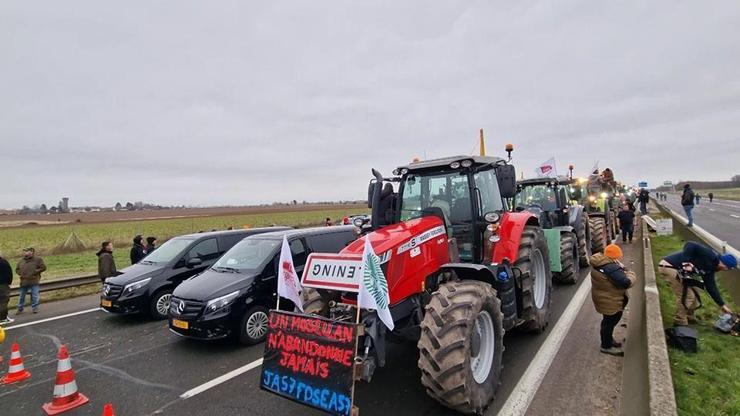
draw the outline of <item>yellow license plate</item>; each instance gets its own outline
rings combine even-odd
[[[101,300],[101,306],[106,307],[110,307],[112,306],[112,302],[108,300]]]
[[[189,324],[188,322],[176,319],[173,319],[172,321],[172,325],[177,328],[183,329],[187,329],[189,328]]]

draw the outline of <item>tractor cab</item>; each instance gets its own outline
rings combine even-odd
[[[437,159],[413,162],[395,169],[391,178],[383,178],[377,171],[373,171],[375,179],[371,181],[369,192],[369,206],[373,209],[371,229],[375,230],[383,226],[407,221],[427,216],[437,216],[444,222],[450,241],[456,245],[460,262],[481,263],[484,258],[484,239],[487,225],[497,221],[504,211],[508,210],[507,199],[513,197],[515,190],[515,169],[502,158],[482,156],[457,156]],[[396,183],[399,190],[389,197],[388,188]],[[391,199],[390,204],[384,201]]]
[[[557,178],[538,178],[525,180],[517,182],[517,192],[513,203],[515,211],[530,211],[539,217],[543,228],[549,228],[568,223],[568,212],[570,205],[571,197],[569,194],[569,184],[571,180],[565,177],[559,177]]]

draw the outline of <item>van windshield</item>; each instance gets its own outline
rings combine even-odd
[[[281,244],[282,240],[263,239],[253,239],[247,238],[238,243],[228,251],[213,265],[212,269],[221,272],[250,272],[261,271],[265,266],[273,257],[277,247]]]
[[[169,262],[182,254],[185,249],[194,241],[190,239],[183,239],[175,238],[169,240],[163,244],[154,251],[145,257],[140,263],[145,264],[164,264]]]

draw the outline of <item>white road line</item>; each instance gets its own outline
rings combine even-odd
[[[740,219],[740,216],[732,214],[729,215],[734,218]]]
[[[102,309],[98,307],[94,308],[76,312],[54,317],[39,320],[20,324],[11,326],[5,328],[6,332],[8,330],[25,327],[66,318],[79,315],[97,311]]]
[[[543,344],[497,415],[504,416],[525,415],[530,405],[560,348],[565,337],[569,331],[591,289],[591,277],[589,273],[584,280]]]
[[[180,396],[180,398],[185,399],[190,398],[210,389],[231,379],[249,371],[262,365],[263,359],[261,358],[257,360],[227,373],[192,389],[187,391]]]

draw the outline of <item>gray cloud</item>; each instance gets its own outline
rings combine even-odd
[[[77,204],[111,204],[120,199],[192,204],[254,203],[293,199],[304,200],[362,198],[371,166],[387,171],[417,156],[437,157],[474,151],[479,127],[486,129],[490,151],[501,152],[504,142],[515,142],[517,168],[530,176],[537,164],[555,155],[562,171],[572,162],[582,174],[598,159],[626,182],[688,178],[725,179],[738,172],[740,104],[740,43],[737,36],[740,4],[719,1],[710,8],[695,2],[614,3],[573,0],[562,2],[371,2],[373,3],[292,1],[259,4],[246,2],[130,2],[124,5],[87,1],[33,3],[8,0],[0,4],[0,142],[0,173],[4,180],[0,208],[53,201],[66,194]]]

